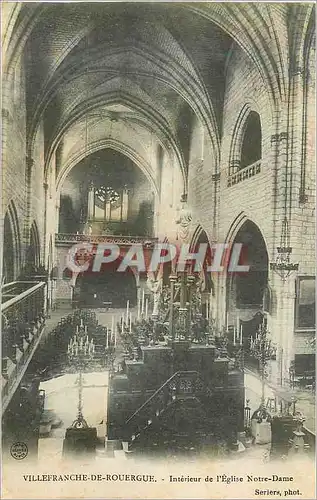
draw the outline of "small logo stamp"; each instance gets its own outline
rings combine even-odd
[[[26,444],[22,442],[15,442],[17,443],[13,443],[10,449],[11,456],[15,459],[17,460],[21,460],[25,458],[28,454],[28,448]]]

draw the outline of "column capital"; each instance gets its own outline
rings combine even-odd
[[[282,141],[283,140],[287,140],[288,138],[288,133],[285,131],[279,133],[271,135],[271,144],[276,143],[278,143]]]

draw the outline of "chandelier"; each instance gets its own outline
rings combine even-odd
[[[290,238],[288,222],[287,218],[284,218],[282,225],[282,229],[281,236],[280,245],[277,249],[277,256],[275,262],[270,263],[270,269],[275,272],[281,277],[283,281],[289,277],[291,273],[298,270],[299,264],[297,263],[292,263],[291,260],[292,247],[290,245]]]
[[[80,329],[77,328],[76,332],[69,342],[68,347],[67,354],[69,362],[77,368],[79,373],[78,382],[78,397],[77,416],[72,425],[72,427],[77,429],[88,428],[88,424],[84,418],[82,410],[83,404],[82,405],[83,383],[83,368],[94,358],[95,346],[92,337],[90,341],[87,334],[87,327],[83,328],[82,322]]]

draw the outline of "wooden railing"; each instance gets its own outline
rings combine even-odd
[[[208,389],[199,373],[195,371],[180,371],[173,374],[158,390],[153,393],[139,409],[134,412],[132,416],[128,418],[126,422],[127,430],[127,440],[129,444],[137,439],[152,423],[155,419],[159,418],[172,403],[178,399],[191,398],[198,398],[204,394],[208,393]]]
[[[4,285],[2,292],[3,296],[3,301],[1,305],[2,321],[1,327],[2,333],[2,375],[3,379],[2,390],[2,406],[4,411],[9,403],[11,398],[19,384],[32,357],[36,349],[43,331],[45,321],[46,287],[46,282],[39,282],[37,283],[33,282],[15,282]]]

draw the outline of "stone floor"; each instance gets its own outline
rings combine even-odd
[[[51,430],[48,436],[39,438],[39,450],[38,455],[40,460],[50,460],[61,459],[62,453],[63,441],[66,429],[71,426],[77,415],[78,405],[78,374],[67,374],[46,381],[41,383],[40,388],[45,390],[45,410],[52,410],[61,420],[61,425]],[[107,371],[102,372],[83,373],[83,390],[82,395],[83,415],[89,426],[97,428],[98,437],[102,438],[106,432],[108,382],[109,374]]]

